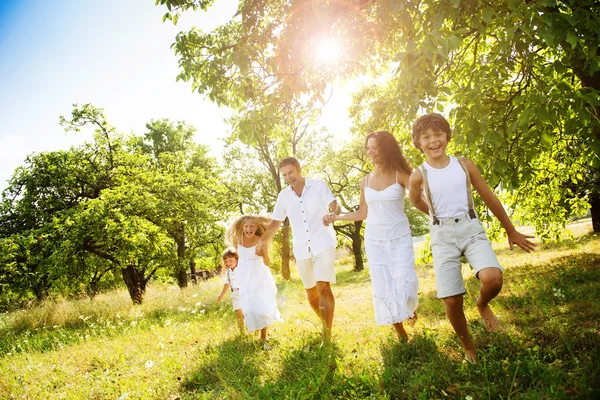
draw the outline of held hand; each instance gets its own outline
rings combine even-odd
[[[256,245],[255,251],[255,255],[259,256],[263,256],[264,254],[264,249],[262,239],[259,239],[259,240]]]
[[[217,302],[220,302],[223,296],[221,295],[220,294],[217,298]]]
[[[508,234],[508,238],[509,246],[510,250],[513,250],[514,244],[520,247],[528,253],[535,250],[536,244],[528,240],[530,238],[534,238],[534,236],[521,234],[521,233],[515,230]]]
[[[329,214],[325,214],[322,219],[324,225],[327,226],[332,223],[336,220],[336,214],[334,213],[327,213]]]

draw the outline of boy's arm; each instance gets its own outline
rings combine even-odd
[[[512,250],[515,244],[528,252],[533,251],[536,245],[527,239],[535,236],[526,235],[522,234],[516,230],[499,200],[489,187],[487,183],[482,176],[477,167],[471,160],[464,158],[465,163],[468,169],[472,186],[476,189],[483,201],[500,222],[503,226],[507,234],[510,248]]]
[[[222,291],[217,298],[217,302],[220,302],[223,297],[229,288],[230,285],[226,283],[225,283],[223,287]]]
[[[419,210],[424,213],[429,215],[429,211],[427,203],[423,199],[421,192],[421,188],[423,181],[423,177],[420,170],[415,169],[411,175],[409,179],[409,198],[412,204]]]

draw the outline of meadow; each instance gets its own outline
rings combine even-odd
[[[336,301],[333,342],[322,346],[318,320],[308,306],[301,283],[295,274],[290,282],[278,280],[278,303],[286,322],[272,326],[266,346],[259,345],[256,334],[239,337],[230,301],[215,302],[222,285],[218,278],[179,290],[176,286],[150,285],[143,305],[133,306],[125,289],[99,295],[94,299],[59,299],[0,315],[0,399],[14,399],[345,399],[460,398],[464,399],[555,398],[600,398],[600,235],[591,233],[590,220],[572,225],[573,238],[556,244],[540,244],[533,255],[496,244],[498,255],[505,269],[505,286],[493,305],[502,325],[497,332],[488,333],[481,324],[474,304],[479,287],[467,264],[462,267],[469,291],[464,299],[469,328],[478,349],[479,364],[464,363],[460,345],[445,317],[443,304],[437,299],[431,265],[417,266],[421,289],[418,322],[409,331],[410,341],[399,344],[391,328],[375,326],[368,270],[353,273],[350,259],[337,260],[338,282],[333,288]]]

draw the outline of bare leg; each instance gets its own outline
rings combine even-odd
[[[408,336],[406,332],[402,322],[398,323],[394,323],[393,326],[400,342],[404,342],[408,340]]]
[[[489,305],[489,302],[497,296],[502,288],[503,280],[502,271],[492,267],[481,270],[478,274],[481,283],[480,294],[476,302],[478,310],[488,332],[491,332],[498,328],[499,322]]]
[[[309,303],[314,312],[315,312],[320,319],[321,317],[319,310],[319,292],[317,288],[317,286],[315,286],[309,289],[305,289]]]
[[[418,316],[416,310],[414,313],[414,316],[408,319],[407,321],[409,325],[409,326],[413,327],[418,319]]]
[[[319,295],[319,307],[320,315],[324,325],[324,329],[323,333],[325,341],[328,341],[331,335],[332,326],[334,314],[335,304],[335,300],[329,282],[317,281],[317,288]]]
[[[262,344],[263,343],[266,341],[267,335],[267,327],[263,328],[262,328],[260,332],[260,338],[259,340]]]
[[[450,322],[462,343],[465,350],[465,360],[476,363],[477,359],[474,345],[470,338],[467,327],[467,323],[463,308],[463,295],[457,295],[444,298],[443,301],[445,306],[446,314]]]
[[[235,309],[236,318],[238,327],[241,335],[245,335],[246,331],[245,330],[245,326],[244,317],[243,313],[241,309],[237,309],[236,311]]]

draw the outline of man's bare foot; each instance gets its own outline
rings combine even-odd
[[[477,305],[478,311],[488,332],[491,332],[497,329],[499,322],[497,318],[491,309],[488,304],[482,307],[478,304]],[[478,298],[477,303],[480,302]]]
[[[477,362],[477,357],[475,348],[471,348],[473,349],[465,349],[465,361],[470,362],[468,363],[476,364]]]
[[[417,322],[418,318],[417,312],[415,310],[414,315],[414,316],[408,319],[407,322],[409,326],[414,327],[415,323]]]

